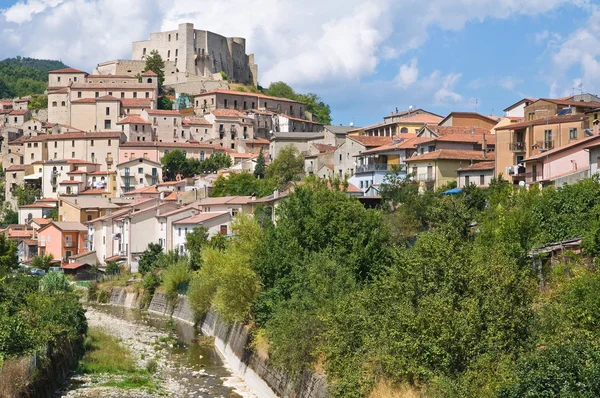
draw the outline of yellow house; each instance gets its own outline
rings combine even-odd
[[[421,186],[421,190],[430,190],[439,188],[450,182],[457,180],[457,170],[475,163],[494,160],[494,153],[484,153],[483,151],[467,150],[441,149],[435,151],[426,153],[409,158],[404,161],[407,163],[407,171],[413,180],[419,182]]]
[[[415,134],[419,132],[425,125],[436,125],[441,122],[444,118],[430,112],[419,109],[414,111],[397,113],[383,118],[385,122],[349,131],[348,135],[386,136],[392,137],[397,135],[408,134],[408,133]]]

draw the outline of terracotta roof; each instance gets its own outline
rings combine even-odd
[[[157,109],[151,110],[150,109],[145,111],[149,114],[147,115],[158,116],[177,116],[181,117],[183,115],[177,110],[159,110]]]
[[[574,141],[570,142],[566,145],[560,146],[547,151],[541,152],[524,160],[525,162],[530,161],[536,160],[547,157],[566,150],[574,148],[578,146],[584,145],[586,146],[580,149],[583,150],[598,145],[598,143],[592,144],[600,139],[600,136],[596,135],[594,136],[586,137],[579,140]]]
[[[366,130],[371,130],[382,127],[387,126],[395,126],[399,124],[411,124],[415,125],[432,124],[438,124],[443,118],[440,116],[428,114],[416,114],[418,115],[407,116],[395,121],[391,122],[384,122],[364,127],[365,128],[355,128],[349,131]]]
[[[95,99],[98,101],[119,101],[119,99],[113,96],[109,95],[104,95],[106,96],[102,96]]]
[[[70,171],[66,173],[69,174],[75,174],[77,175],[86,174],[86,172],[82,170],[73,170],[75,171]]]
[[[54,220],[51,218],[33,218],[32,221],[36,222],[38,225],[43,226],[48,224]]]
[[[417,144],[430,140],[430,138],[426,138],[416,137],[416,134],[403,134],[396,136],[392,142],[372,149],[361,152],[361,154],[370,154],[396,150],[397,149],[414,149]]]
[[[469,127],[447,126],[436,126],[429,125],[425,127],[437,134],[435,135],[441,136],[453,134],[470,134],[481,135],[485,134],[488,135],[492,135],[489,129],[478,127]]]
[[[76,232],[87,232],[87,227],[84,225],[78,222],[57,222],[53,221],[42,228],[40,231],[47,228],[52,225],[63,231],[71,232],[75,231]]]
[[[92,172],[86,174],[93,175],[107,175],[111,173],[111,172],[105,171],[96,171]],[[114,171],[112,172],[113,174],[114,172]]]
[[[200,97],[208,95],[221,94],[235,95],[239,96],[252,97],[264,99],[268,99],[272,100],[299,103],[296,101],[285,98],[268,96],[263,94],[236,91],[232,90],[222,89],[218,89],[216,90],[210,91],[198,94],[193,97]]]
[[[393,137],[381,136],[348,136],[348,138],[361,144],[366,147],[376,147],[388,144],[393,141]]]
[[[10,171],[24,171],[27,167],[29,165],[12,165],[5,170]]]
[[[126,142],[120,145],[121,148],[126,147],[152,147],[175,148],[190,148],[223,150],[223,148],[211,144],[203,143],[179,142],[153,142],[135,141],[130,142]]]
[[[471,165],[464,167],[459,168],[458,171],[464,171],[485,170],[491,170],[495,168],[495,163],[496,162],[493,161],[489,162],[483,162],[475,163]]]
[[[217,117],[221,117],[240,118],[246,118],[248,117],[244,114],[234,109],[216,109],[211,111],[211,115],[212,114]]]
[[[68,132],[70,133],[57,134],[53,134],[41,136],[29,137],[20,137],[21,142],[38,142],[58,140],[88,139],[107,139],[111,138],[120,139],[122,132]]]
[[[199,224],[206,221],[227,215],[230,216],[230,212],[207,212],[205,213],[201,213],[195,216],[173,222],[174,225],[187,224],[193,224],[191,225]]]
[[[534,102],[543,101],[553,103],[557,105],[561,105],[578,107],[587,108],[596,108],[600,107],[600,102],[590,102],[578,101],[563,99],[555,99],[541,98]]]
[[[38,241],[37,240],[29,239],[23,239],[22,242],[29,246],[36,246],[38,245]]]
[[[158,194],[159,192],[156,185],[151,185],[153,186],[139,188],[133,191],[127,192],[128,193],[123,193],[123,196],[128,196],[134,194]]]
[[[9,115],[24,115],[28,112],[25,110],[14,110],[10,111]]]
[[[12,106],[12,101],[4,100],[0,100],[0,105],[7,106]]]
[[[58,201],[58,199],[52,198],[40,198],[42,199],[38,199],[37,202],[48,202],[57,203]]]
[[[256,154],[248,153],[238,153],[232,152],[234,153],[229,153],[229,156],[240,159],[251,159],[256,158],[260,155]]]
[[[140,98],[121,98],[120,100],[124,108],[132,107],[133,108],[137,107],[146,108],[150,108],[152,105],[153,101],[152,99]]]
[[[110,193],[101,189],[89,189],[85,191],[79,193],[79,195],[91,195],[104,194],[108,194]]]
[[[496,128],[496,131],[505,130],[513,130],[522,129],[533,126],[549,124],[556,124],[561,123],[583,121],[588,119],[583,113],[577,113],[561,116],[555,116],[547,118],[543,118],[531,121],[527,121],[523,122],[500,127]]]
[[[130,124],[140,124],[148,125],[152,124],[141,117],[137,115],[131,115],[117,122],[117,125]]]
[[[137,79],[135,76],[125,75],[114,75],[106,74],[108,75],[96,74],[92,74],[87,76],[88,79],[110,78],[121,79],[123,78],[128,79]]]
[[[34,231],[32,230],[15,230],[9,229],[8,233],[8,237],[11,238],[31,237],[32,236]]]
[[[96,98],[81,98],[83,99],[72,100],[71,102],[72,104],[85,103],[96,103]]]
[[[337,148],[337,146],[322,144],[314,143],[313,146],[322,153],[327,153],[334,152]]]
[[[487,116],[474,112],[452,112],[448,115],[441,121],[437,124],[442,124],[451,117],[456,116],[460,116],[475,117],[479,119],[486,120],[492,123],[497,123],[499,118],[491,116]]]
[[[433,137],[425,140],[420,143],[433,142],[448,142],[465,143],[482,144],[485,136],[486,142],[491,145],[495,145],[496,139],[495,135],[489,133],[485,134],[456,133],[451,134],[444,134],[439,137]]]
[[[105,259],[106,262],[113,261],[117,261],[125,258],[124,256],[116,255],[115,256],[109,257]]]
[[[51,94],[60,94],[69,93],[69,89],[66,87],[62,87],[64,88],[53,89],[49,88],[48,90],[50,95]]]
[[[200,117],[196,117],[188,118],[187,117],[183,119],[182,124],[187,125],[207,125],[212,126],[212,123],[209,122],[205,119]]]
[[[83,182],[72,180],[65,180],[60,182],[59,181],[59,185],[77,185]]]
[[[147,77],[158,76],[154,71],[150,70],[149,70],[145,72],[140,76],[144,77]]]
[[[485,158],[483,155],[482,151],[462,150],[458,150],[443,149],[411,157],[404,160],[408,163],[416,161],[431,160],[477,160],[481,161],[486,160],[493,160],[495,155],[492,153],[487,153]]]
[[[62,265],[61,268],[70,270],[74,270],[90,264],[84,263],[68,263]]]
[[[19,208],[55,208],[56,206],[44,203],[34,203],[32,204],[19,206]]]
[[[169,181],[160,183],[155,186],[170,186],[182,184],[186,185],[186,181],[184,180],[180,180],[182,181]]]
[[[87,72],[68,67],[69,68],[66,68],[50,71],[47,73],[54,74],[73,73],[82,73],[87,75]]]
[[[247,144],[262,145],[269,145],[270,143],[270,141],[266,139],[259,138],[255,138],[255,139],[244,140]]]

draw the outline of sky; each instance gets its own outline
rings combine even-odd
[[[90,72],[101,61],[131,58],[131,42],[147,39],[151,32],[175,29],[179,23],[190,22],[198,29],[205,29],[227,36],[241,36],[247,38],[247,51],[254,53],[259,69],[259,85],[266,86],[273,81],[285,81],[298,92],[315,92],[331,106],[334,124],[363,126],[376,123],[396,109],[422,108],[444,115],[452,111],[477,111],[483,114],[502,115],[505,108],[525,97],[559,97],[581,92],[600,93],[600,2],[589,0],[335,0],[170,0],[0,0],[0,59],[19,55],[47,59],[58,59],[70,66]]]

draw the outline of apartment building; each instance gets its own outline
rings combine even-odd
[[[85,243],[88,230],[86,226],[78,222],[52,222],[42,227],[38,232],[38,248],[40,255],[53,255],[54,259],[59,260],[65,265],[71,256],[77,255],[86,251]]]
[[[153,134],[153,140],[160,142],[176,142],[180,141],[185,142],[187,139],[182,124],[182,115],[179,111],[173,110],[144,110],[140,116],[144,119],[151,123],[151,126]]]
[[[119,149],[119,163],[124,163],[135,159],[144,158],[154,162],[159,163],[164,155],[174,150],[180,150],[189,158],[193,158],[202,161],[216,152],[223,152],[223,149],[207,143],[191,142],[143,142],[136,141],[132,142],[127,142],[121,145]]]
[[[489,187],[492,180],[495,176],[495,162],[493,161],[474,163],[468,166],[462,167],[457,170],[457,188],[464,188],[474,184],[476,187],[483,188]]]
[[[189,254],[187,243],[187,234],[196,228],[201,227],[206,228],[209,238],[218,234],[227,235],[231,233],[231,227],[232,215],[228,212],[207,212],[198,214],[190,217],[179,220],[172,223],[173,249],[184,255]]]
[[[293,117],[301,118],[305,118],[305,108],[304,104],[289,99],[269,96],[263,94],[244,92],[229,90],[216,90],[198,94],[194,96],[194,109],[197,115],[207,114],[216,109],[231,109],[241,111],[255,110],[268,111]]]
[[[159,163],[143,157],[139,157],[117,165],[117,178],[118,196],[120,197],[137,189],[159,184],[162,180],[162,165]]]
[[[357,165],[356,158],[361,152],[388,144],[392,142],[393,138],[389,136],[360,136],[348,135],[346,141],[335,150],[333,157],[335,174],[342,179],[346,176],[351,177],[356,173]]]

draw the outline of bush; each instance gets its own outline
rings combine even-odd
[[[100,290],[98,296],[98,302],[104,304],[109,302],[111,297],[111,292],[110,292],[106,290]]]
[[[154,374],[157,370],[158,366],[158,363],[153,359],[148,360],[145,367],[150,374]]]
[[[50,294],[58,292],[67,292],[72,290],[72,289],[67,278],[63,273],[57,272],[49,272],[41,279],[40,284],[40,290]]]
[[[183,259],[174,264],[169,266],[161,275],[164,289],[166,290],[167,301],[172,305],[174,305],[179,294],[183,294],[187,291],[188,285],[192,277],[192,273],[187,260]]]

